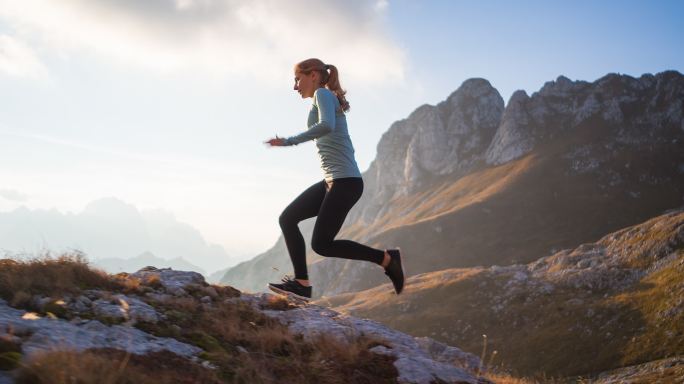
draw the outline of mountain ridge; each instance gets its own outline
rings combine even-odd
[[[206,241],[197,229],[185,223],[178,221],[172,213],[158,209],[140,211],[133,205],[116,198],[110,197],[90,201],[81,212],[75,213],[68,212],[64,213],[57,210],[29,209],[23,206],[9,212],[0,212],[0,242],[6,254],[16,254],[41,252],[43,250],[33,248],[36,243],[54,252],[76,250],[105,259],[114,258],[125,259],[137,256],[144,252],[148,251],[165,259],[192,258],[191,262],[199,267],[198,271],[213,271],[231,264],[235,260],[228,255],[223,247]]]

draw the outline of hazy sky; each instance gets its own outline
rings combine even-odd
[[[392,122],[405,117],[421,104],[441,102],[467,78],[486,77],[506,101],[517,88],[532,93],[561,74],[575,80],[594,80],[612,71],[636,76],[672,69],[684,72],[684,1],[407,1],[159,0],[0,0],[0,212],[23,207],[79,213],[91,200],[114,196],[143,210],[162,209],[200,230],[207,240],[224,246],[229,253],[250,257],[271,247],[279,234],[277,217],[291,199],[322,176],[313,142],[290,148],[266,148],[262,142],[276,134],[287,136],[303,131],[311,100],[302,100],[292,89],[292,64],[316,56],[338,67],[352,107],[348,120],[360,167],[364,172],[375,156],[376,143]]]

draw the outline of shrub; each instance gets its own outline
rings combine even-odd
[[[85,289],[121,289],[120,285],[116,283],[104,272],[90,268],[84,255],[80,253],[68,253],[55,258],[48,254],[23,261],[8,259],[0,260],[0,298],[4,299],[16,306],[23,307],[30,307],[32,295],[42,295],[52,297],[60,297],[66,294],[76,294]]]

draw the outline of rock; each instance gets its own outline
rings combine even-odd
[[[684,357],[671,357],[642,364],[620,368],[599,374],[597,378],[592,382],[596,384],[613,384],[647,382],[681,382],[676,379],[681,379],[681,373],[684,369]],[[665,381],[653,381],[657,378],[661,378]]]
[[[155,301],[157,301],[163,303],[173,298],[175,296],[165,293],[148,292],[144,294],[146,298],[147,297]]]
[[[33,320],[22,318],[27,312],[7,306],[5,302],[0,304],[0,332],[0,336],[12,329],[16,335],[18,330],[23,330],[22,335],[26,335],[25,340],[21,346],[24,357],[29,356],[41,351],[53,351],[57,349],[73,349],[77,351],[81,351],[91,348],[114,348],[137,354],[144,354],[161,350],[167,350],[181,356],[190,357],[199,354],[202,350],[197,347],[169,338],[156,337],[133,327],[120,325],[108,326],[96,320],[87,321],[80,324],[76,324],[60,319],[37,318]]]
[[[12,379],[11,373],[7,372],[4,372],[0,371],[0,384],[13,384],[14,382],[13,377]]]
[[[642,278],[645,274],[654,272],[678,256],[672,250],[684,245],[684,210],[675,210],[635,226],[627,228],[606,236],[595,243],[583,244],[572,250],[565,250],[530,263],[528,267],[535,281],[546,281],[562,286],[599,291],[608,289],[619,290],[629,286]],[[639,264],[650,266],[640,268],[634,267]]]
[[[93,311],[97,316],[118,321],[131,321],[135,322],[140,321],[155,323],[159,321],[160,316],[153,307],[139,299],[120,294],[113,296],[111,300],[105,300],[99,299],[92,303]]]
[[[388,354],[397,357],[394,365],[399,370],[399,383],[429,383],[438,381],[466,383],[479,383],[473,371],[479,364],[479,358],[454,347],[426,338],[415,338],[373,321],[345,315],[313,304],[285,311],[263,310],[266,315],[276,318],[282,323],[287,325],[292,332],[303,335],[305,340],[310,340],[317,335],[323,334],[331,336],[342,342],[348,343],[363,335],[380,338],[391,347],[377,346],[370,350],[376,353]]]
[[[406,383],[431,384],[436,382],[459,383],[478,383],[482,382],[472,376],[462,371],[458,371],[451,369],[448,365],[439,363],[433,360],[419,356],[400,355],[394,363],[399,372],[398,383]],[[382,346],[377,346],[370,349],[371,352],[388,355],[396,356],[393,350]]]
[[[498,127],[504,108],[503,99],[486,79],[468,79],[443,102],[435,106],[425,105],[418,108],[406,119],[393,124],[389,131],[383,135],[378,145],[378,154],[372,172],[366,179],[373,179],[372,185],[377,185],[375,191],[380,201],[389,200],[394,196],[405,194],[418,187],[425,178],[457,172],[464,172],[471,168],[482,156]]]
[[[209,286],[204,288],[204,292],[213,299],[215,299],[220,296],[219,295],[215,288],[211,286]]]
[[[188,295],[187,291],[182,288],[178,287],[171,287],[167,289],[168,292],[177,297],[181,297],[186,296]]]
[[[85,296],[81,295],[73,300],[68,304],[68,308],[73,312],[78,313],[83,313],[89,311],[92,305],[92,301]]]
[[[198,289],[207,285],[206,281],[202,275],[196,272],[188,271],[175,271],[169,268],[164,268],[158,269],[154,267],[146,267],[131,275],[131,277],[137,278],[143,281],[149,281],[158,279],[163,288],[169,293],[176,296],[187,296],[187,290]]]
[[[491,143],[488,148],[485,156],[488,164],[498,165],[520,157],[530,151],[534,147],[535,141],[534,135],[530,134],[530,127],[531,121],[527,109],[527,105],[529,98],[525,91],[517,90],[511,97],[503,114],[501,122]]]

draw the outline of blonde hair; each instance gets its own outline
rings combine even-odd
[[[341,88],[338,70],[334,65],[326,64],[322,61],[316,58],[312,58],[303,61],[295,65],[295,71],[305,74],[309,74],[314,71],[321,73],[321,84],[335,94],[340,103],[341,109],[345,112],[349,111],[350,107],[349,103],[345,97],[346,91]]]

